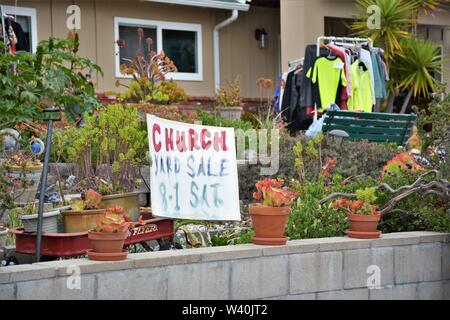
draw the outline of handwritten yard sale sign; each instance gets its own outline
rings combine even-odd
[[[151,168],[151,198],[153,214],[157,216],[180,219],[211,220],[240,220],[240,214],[234,128],[222,128],[188,124],[163,119],[147,114],[148,136],[152,161]]]

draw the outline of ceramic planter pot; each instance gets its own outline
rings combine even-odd
[[[288,238],[284,236],[284,232],[288,216],[291,209],[290,207],[273,207],[263,206],[260,204],[249,204],[249,210],[252,220],[255,235],[252,239],[253,244],[270,245],[283,245],[287,243]]]
[[[88,233],[88,237],[91,241],[93,246],[93,251],[88,251],[88,255],[90,259],[95,260],[107,261],[110,260],[121,260],[126,258],[127,252],[123,250],[124,242],[128,235],[128,231],[113,233],[98,232],[91,230]]]
[[[137,221],[139,217],[139,212],[140,204],[139,197],[140,193],[136,192],[127,193],[110,195],[103,196],[101,202],[99,206],[100,208],[104,209],[115,206],[120,206],[124,208],[126,213],[127,213],[132,217],[134,221]]]
[[[6,243],[6,239],[8,234],[8,228],[0,226],[0,249],[4,248]]]
[[[59,209],[54,211],[46,212],[43,213],[42,228],[43,233],[58,233],[58,220],[60,213]],[[25,232],[33,233],[37,233],[38,214],[31,215],[21,215],[20,218],[23,224]]]
[[[66,233],[85,232],[95,228],[98,217],[105,213],[105,209],[100,209],[96,210],[92,210],[76,211],[71,210],[63,211],[64,229]]]
[[[243,108],[239,106],[229,106],[225,107],[217,107],[217,109],[219,112],[221,117],[226,119],[233,120],[238,120],[240,119],[242,114]]]
[[[348,237],[365,239],[380,238],[381,232],[377,230],[378,224],[381,218],[381,214],[379,213],[375,215],[366,215],[348,214],[347,216],[351,226],[347,231]]]

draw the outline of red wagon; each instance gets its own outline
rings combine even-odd
[[[88,237],[88,232],[80,232],[76,233],[43,233],[42,239],[41,252],[42,256],[53,257],[73,257],[82,255],[92,248],[92,244]],[[133,227],[129,229],[127,238],[125,241],[125,246],[141,243],[146,250],[151,249],[146,242],[153,240],[161,240],[167,238],[173,238],[174,232],[173,220],[161,218],[152,218],[143,221],[143,224],[135,223]],[[22,227],[10,230],[11,233],[15,234],[16,240],[16,253],[32,254],[36,253],[36,233],[25,233]]]

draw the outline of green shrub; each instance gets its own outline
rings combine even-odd
[[[277,176],[290,180],[295,179],[301,179],[301,175],[295,164],[296,160],[296,156],[293,150],[295,145],[300,142],[302,146],[303,163],[306,181],[314,181],[319,178],[321,166],[325,164],[326,157],[333,158],[336,162],[335,174],[336,173],[344,177],[355,177],[363,175],[378,179],[382,167],[399,152],[395,146],[384,143],[372,143],[365,141],[340,140],[329,136],[324,136],[320,139],[314,141],[321,141],[319,150],[318,144],[308,137],[303,134],[299,134],[291,137],[287,131],[281,129],[280,133],[279,154],[280,158],[279,162],[280,166]],[[254,184],[261,178],[260,174],[261,164],[242,167],[239,171],[239,187],[241,198],[245,203],[252,202],[252,194],[255,190]]]

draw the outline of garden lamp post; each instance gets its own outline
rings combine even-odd
[[[43,120],[48,123],[47,136],[45,150],[44,164],[41,179],[39,196],[38,215],[37,231],[36,244],[36,258],[37,262],[40,262],[41,256],[42,232],[43,213],[45,197],[45,193],[47,185],[48,168],[51,148],[53,122],[61,120],[61,113],[60,109],[56,108],[49,102],[44,102],[47,106],[47,108],[43,110]]]

